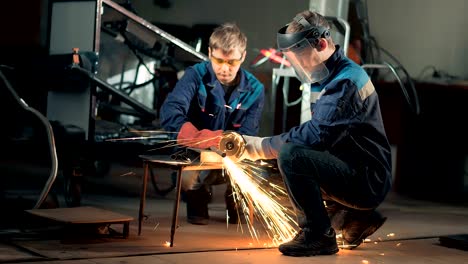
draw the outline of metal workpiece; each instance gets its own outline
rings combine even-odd
[[[211,146],[209,149],[217,154],[221,157],[223,158],[226,157],[227,154],[226,153],[222,151],[218,148],[214,146]]]

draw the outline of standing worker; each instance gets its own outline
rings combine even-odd
[[[161,107],[161,124],[164,129],[171,132],[178,132],[177,137],[178,144],[201,149],[219,145],[223,131],[228,130],[251,136],[257,135],[264,102],[264,86],[250,73],[240,67],[246,57],[247,38],[235,23],[226,23],[216,28],[209,39],[209,61],[201,62],[186,69],[184,75],[177,83]],[[208,224],[209,217],[208,210],[208,204],[211,199],[211,185],[227,182],[228,186],[225,195],[227,209],[230,223],[238,223],[238,213],[232,192],[232,188],[219,169],[205,171],[184,171],[182,177],[182,187],[187,205],[187,219],[189,223],[204,225]]]
[[[335,44],[330,36],[330,25],[321,14],[307,10],[296,15],[292,22],[280,29],[277,35],[278,48],[283,52],[294,67],[297,77],[304,83],[309,83],[312,89],[319,90],[320,94],[317,100],[311,104],[312,116],[310,120],[279,135],[261,138],[245,135],[246,149],[241,159],[277,159],[279,169],[288,191],[292,203],[298,213],[300,231],[293,240],[280,245],[279,249],[284,255],[302,256],[334,254],[338,251],[335,229],[342,230],[342,237],[351,249],[359,246],[364,239],[374,233],[387,220],[375,210],[382,202],[391,188],[391,155],[390,146],[385,132],[377,93],[368,75],[360,66],[345,56],[340,46]]]

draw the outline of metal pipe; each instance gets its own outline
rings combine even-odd
[[[224,158],[225,156],[226,158],[226,153],[222,151],[218,148],[214,146],[210,146],[210,148],[209,149],[214,152],[218,154],[219,155]]]

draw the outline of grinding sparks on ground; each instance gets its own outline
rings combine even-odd
[[[154,231],[159,227],[159,223],[158,223],[154,226],[153,231]]]
[[[291,240],[297,232],[298,224],[291,216],[295,214],[274,199],[276,192],[285,193],[279,186],[273,185],[269,185],[272,190],[267,190],[263,188],[261,182],[266,181],[260,176],[257,168],[241,163],[234,163],[230,158],[223,158],[224,167],[229,175],[233,188],[233,194],[235,199],[244,213],[251,236],[258,241],[259,232],[253,226],[252,219],[248,217],[253,214],[264,227],[267,234],[272,240],[272,244],[275,245]]]
[[[337,246],[340,248],[345,249],[349,248],[353,248],[357,245],[351,244],[345,244],[344,242],[340,245]]]
[[[346,242],[344,240],[341,232],[337,232],[336,237],[338,245],[338,247],[344,249],[352,247],[356,247],[355,246],[354,244],[346,244]]]
[[[136,173],[132,171],[125,173],[120,175],[120,177],[131,176],[136,176]]]
[[[164,244],[165,247],[170,247],[170,244],[172,244],[168,241],[167,240]]]

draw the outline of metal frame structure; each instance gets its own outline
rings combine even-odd
[[[156,35],[161,37],[164,40],[170,43],[172,43],[186,52],[201,60],[208,60],[208,57],[204,54],[198,51],[194,48],[186,43],[163,30],[144,19],[138,16],[111,0],[99,0],[97,1],[110,7],[119,13],[120,13],[135,23],[143,29],[148,30]]]

